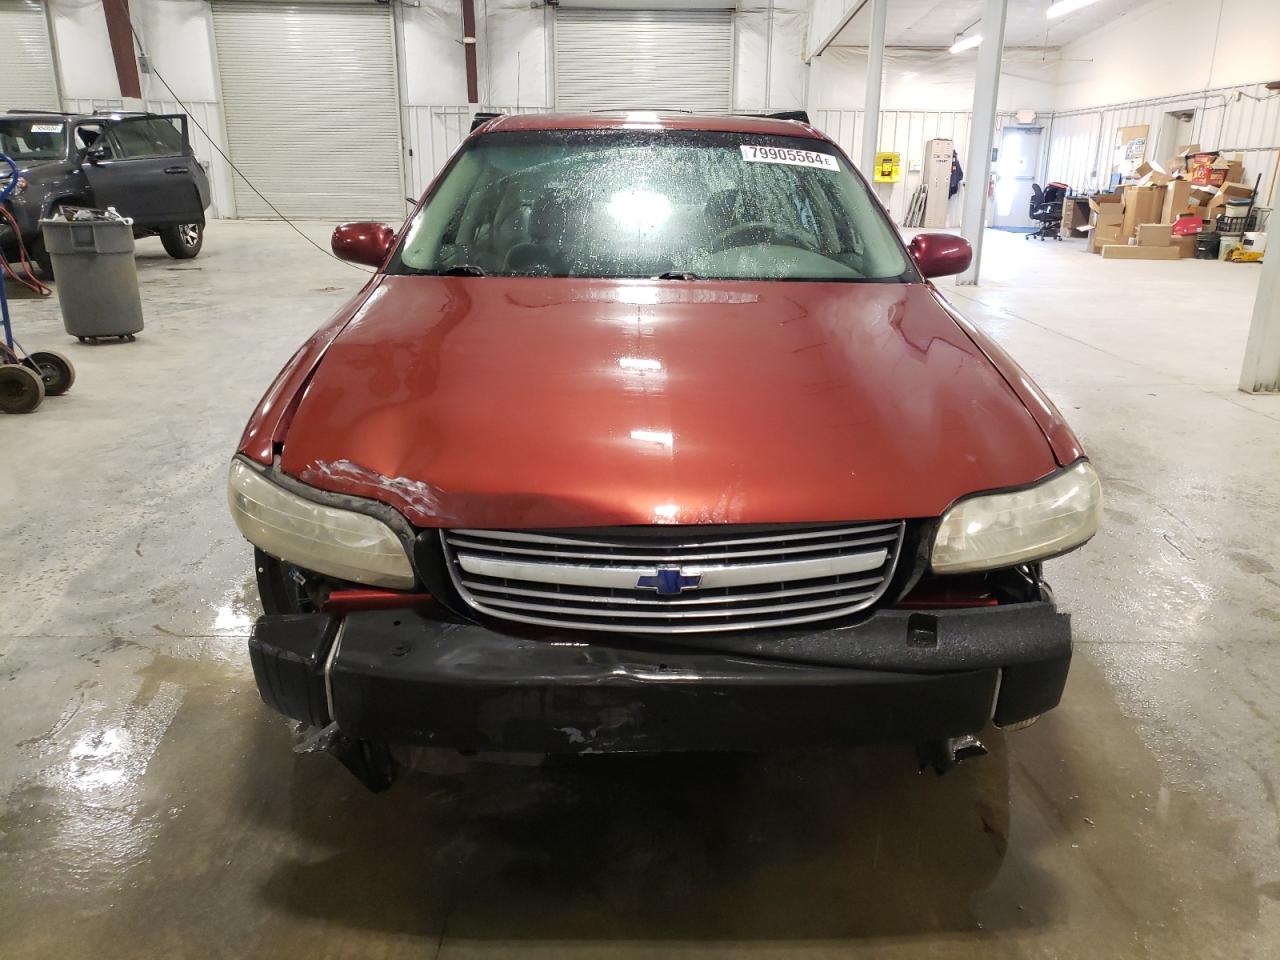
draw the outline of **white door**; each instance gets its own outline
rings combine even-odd
[[[232,160],[287,218],[401,220],[405,213],[398,92],[391,13],[387,5],[367,4],[250,2],[246,0],[213,0],[212,9],[227,134]],[[237,216],[269,218],[275,215],[241,177],[233,175]]]
[[[565,112],[604,109],[675,109],[706,113],[727,113],[732,106],[733,32],[731,10],[619,10],[558,8],[555,20],[555,68],[556,108]]]
[[[1174,158],[1178,148],[1193,143],[1194,109],[1166,113],[1161,126],[1159,143],[1157,145],[1157,152],[1148,156],[1163,164]]]
[[[0,0],[0,113],[17,108],[61,111],[46,16],[41,4],[35,0]]]
[[[991,226],[1026,227],[1035,225],[1029,215],[1035,177],[1039,161],[1042,129],[1038,127],[1006,127],[1001,138],[997,161],[994,167],[995,178]]]

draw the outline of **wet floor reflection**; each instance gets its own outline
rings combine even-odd
[[[553,760],[537,767],[469,762],[428,754],[418,759],[420,769],[383,797],[368,796],[314,764],[299,773],[285,827],[330,854],[282,865],[262,891],[279,909],[353,926],[429,936],[438,932],[446,903],[450,938],[503,939],[827,939],[978,930],[971,900],[990,885],[1012,856],[1024,892],[1008,921],[1021,927],[1042,923],[1054,908],[1054,882],[1037,870],[1025,847],[1010,852],[1008,766],[1002,739],[995,734],[993,756],[943,778],[915,773],[911,750],[822,751],[775,756],[594,757]]]
[[[44,769],[0,802],[0,958],[87,956],[100,960],[145,956],[308,957],[419,957],[444,941],[487,956],[634,953],[653,955],[716,953],[749,943],[788,955],[930,956],[1211,956],[1216,946],[1254,943],[1267,890],[1230,857],[1236,825],[1196,792],[1171,786],[1110,699],[1096,669],[1081,661],[1073,671],[1065,707],[1026,732],[984,734],[992,753],[941,778],[916,772],[911,749],[883,748],[745,756],[591,757],[527,764],[481,762],[429,751],[388,794],[371,795],[329,756],[294,754],[291,729],[262,706],[245,672],[218,661],[175,659],[126,646],[100,655],[139,663],[131,693],[95,686],[79,712],[20,749]],[[1078,953],[1056,951],[1064,942],[1090,946]]]

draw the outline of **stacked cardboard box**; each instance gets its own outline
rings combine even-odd
[[[1135,243],[1105,245],[1102,249],[1103,259],[1127,259],[1172,260],[1180,259],[1182,255],[1181,245],[1174,245],[1170,225],[1165,223],[1144,223],[1136,226]],[[1194,241],[1191,252],[1194,253]]]
[[[1149,160],[1134,170],[1135,182],[1125,185],[1119,192],[1091,198],[1090,251],[1111,259],[1174,259],[1194,256],[1195,245],[1194,236],[1170,236],[1169,227],[1182,216],[1191,214],[1203,221],[1212,221],[1225,212],[1227,201],[1251,197],[1252,189],[1241,181],[1243,170],[1240,160],[1202,151],[1197,144],[1179,148],[1176,156],[1163,165]]]
[[[1122,194],[1114,193],[1089,198],[1091,221],[1088,228],[1090,248],[1091,252],[1101,252],[1102,246],[1122,242],[1122,225],[1123,219]]]

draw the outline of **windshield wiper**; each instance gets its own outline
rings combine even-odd
[[[461,264],[449,267],[438,273],[442,276],[470,276],[483,277],[487,276],[487,272],[482,268],[478,266],[469,264]]]
[[[689,281],[701,279],[698,275],[692,272],[673,270],[662,273],[655,278],[661,280],[680,280]]]

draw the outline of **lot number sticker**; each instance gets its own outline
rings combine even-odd
[[[49,124],[36,123],[31,126],[32,133],[57,133],[62,131],[62,125],[57,123]]]
[[[743,160],[749,162],[762,162],[821,168],[826,170],[839,171],[838,159],[831,155],[812,151],[752,145],[740,145]]]

